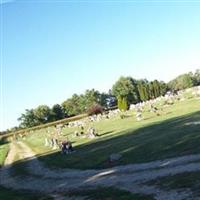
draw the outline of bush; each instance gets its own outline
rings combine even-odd
[[[119,97],[118,100],[118,107],[121,111],[125,111],[128,110],[128,103],[126,98],[124,97]]]
[[[93,104],[92,106],[88,108],[87,112],[89,116],[96,114],[99,114],[103,112],[103,107],[101,105],[97,104]]]
[[[125,114],[121,114],[120,117],[122,119],[126,118]]]

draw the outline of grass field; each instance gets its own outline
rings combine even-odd
[[[9,145],[6,141],[2,140],[0,140],[0,168],[2,166],[6,157],[9,150]]]
[[[40,159],[50,167],[75,168],[85,169],[92,168],[103,168],[110,167],[110,163],[108,161],[110,153],[119,153],[122,155],[122,159],[114,164],[121,165],[131,163],[145,162],[160,159],[190,154],[199,153],[200,149],[199,141],[200,139],[200,125],[187,125],[188,122],[193,122],[200,121],[200,101],[197,99],[191,98],[184,101],[179,101],[169,107],[165,108],[161,116],[156,116],[154,113],[144,112],[144,120],[138,122],[135,118],[134,111],[129,111],[129,117],[122,119],[119,116],[112,119],[100,121],[93,124],[98,131],[100,137],[96,139],[76,138],[71,137],[71,135],[77,128],[66,128],[64,131],[63,138],[68,138],[73,142],[76,152],[65,156],[61,155],[59,151],[52,151],[50,148],[44,147],[45,130],[38,131],[33,134],[29,135],[25,141],[38,155]]]
[[[44,140],[46,136],[46,129],[42,129],[31,134],[29,134],[23,142],[27,144],[37,155],[40,160],[50,167],[72,168],[83,169],[97,169],[132,163],[141,163],[150,161],[178,156],[200,153],[200,124],[194,122],[200,122],[200,100],[196,98],[186,98],[186,101],[176,101],[175,104],[164,108],[159,117],[155,113],[151,113],[146,110],[143,115],[144,119],[138,122],[136,120],[134,111],[128,111],[126,118],[121,119],[119,115],[111,119],[88,124],[87,126],[94,126],[100,137],[93,139],[74,137],[72,135],[77,128],[64,128],[62,138],[71,140],[76,151],[72,154],[62,155],[59,150],[54,150],[44,146]],[[157,179],[149,183],[165,189],[179,189],[190,188],[196,196],[200,195],[198,191],[200,186],[199,177],[199,172],[187,173]],[[87,196],[88,199],[109,199],[153,200],[152,196],[142,196],[138,194],[134,194],[113,188],[96,188],[83,191],[73,191],[65,195],[70,196]],[[30,199],[41,200],[50,199],[47,197],[42,197],[39,195],[33,198],[25,191],[12,191],[0,186],[0,199],[15,199],[16,194],[18,199],[23,200]],[[21,161],[11,167],[11,172],[12,176],[29,175],[25,167],[25,162]],[[5,141],[1,140],[0,147],[0,165],[2,165],[9,150],[9,144]],[[112,164],[109,162],[109,156],[114,153],[120,153],[123,157],[118,161]],[[15,161],[19,160],[16,156]]]
[[[163,188],[167,190],[170,189],[188,189],[188,188],[192,190],[193,194],[193,198],[195,199],[198,197],[200,197],[200,189],[199,191],[200,185],[200,172],[187,172],[189,173],[184,173],[177,175],[160,178],[153,181],[149,182],[149,185],[153,185],[151,184],[157,185],[161,188]]]

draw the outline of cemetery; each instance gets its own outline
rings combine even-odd
[[[0,0],[0,189],[0,200],[200,200],[200,37],[200,0],[89,0]]]
[[[192,89],[179,92],[179,95],[167,94],[156,99],[129,106],[131,109],[125,112],[118,109],[112,110],[107,114],[102,113],[71,122],[66,126],[60,124],[55,126],[51,126],[24,134],[14,135],[9,139],[9,143],[5,142],[1,148],[6,152],[1,152],[1,165],[3,160],[5,167],[1,168],[1,186],[9,188],[24,190],[37,191],[41,194],[45,194],[45,198],[56,199],[54,196],[55,193],[63,197],[79,199],[84,199],[84,195],[89,196],[99,190],[106,191],[110,186],[114,197],[116,192],[122,194],[127,192],[128,198],[143,199],[165,199],[166,195],[165,183],[168,179],[166,177],[170,176],[173,181],[179,181],[179,174],[184,173],[189,176],[199,176],[199,158],[200,160],[199,135],[200,115],[199,110],[200,104],[197,87]],[[168,193],[174,198],[184,199],[192,195],[198,195],[197,191],[193,190],[195,186],[190,186],[186,194],[181,188],[170,188],[170,184],[167,188]],[[84,194],[85,188],[92,193]],[[120,117],[122,113],[128,117],[122,118]],[[17,187],[14,183],[19,180]],[[123,175],[123,179],[119,180],[121,175]],[[67,185],[61,185],[67,181]],[[160,188],[159,184],[165,184]],[[31,182],[37,181],[36,185]],[[43,177],[41,180],[36,177]],[[8,156],[3,158],[3,154]],[[112,177],[117,179],[112,181]],[[7,181],[13,179],[14,182]],[[152,173],[151,177],[148,173]]]

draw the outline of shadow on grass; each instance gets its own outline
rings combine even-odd
[[[47,155],[41,155],[37,158],[44,162],[48,167],[52,167],[86,169],[98,169],[111,167],[115,165],[121,165],[133,163],[139,163],[179,156],[191,154],[200,153],[200,124],[191,122],[200,121],[200,111],[191,114],[173,118],[167,120],[134,130],[130,129],[125,132],[110,136],[91,141],[91,142],[80,145],[75,148],[76,152],[71,154],[63,155],[59,152],[55,152]],[[25,166],[32,160],[30,159],[16,162],[13,166],[17,172],[16,175],[29,175],[29,173],[26,174]],[[122,158],[114,164],[109,162],[109,156],[114,153],[118,153],[122,155]],[[111,130],[103,134],[109,134],[114,130]]]
[[[127,191],[122,190],[111,187],[106,187],[108,188],[103,187],[100,187],[96,188],[92,188],[94,189],[88,188],[87,188],[79,190],[73,190],[67,193],[67,195],[71,197],[76,196],[85,196],[86,198],[86,200],[153,200],[154,198],[150,195],[133,194]]]
[[[119,165],[132,163],[136,163],[147,162],[159,159],[163,159],[172,157],[198,153],[200,152],[200,125],[185,125],[189,122],[194,122],[200,120],[200,112],[196,112],[192,114],[174,118],[166,120],[160,123],[155,123],[151,125],[135,130],[127,130],[126,132],[102,138],[77,146],[75,153],[64,156],[58,152],[44,156],[42,155],[38,158],[43,161],[50,166],[56,166],[66,168],[92,169],[93,168],[99,169],[100,168],[106,168],[112,166],[109,161],[109,156],[114,153],[118,153],[122,155],[121,160],[114,164]]]
[[[0,141],[0,146],[6,144],[8,144],[8,142],[5,138],[1,138]]]
[[[4,187],[0,186],[0,199],[3,200],[53,200],[53,198],[47,197],[41,194],[36,194],[32,192],[23,190],[19,191],[15,191],[10,189],[8,189]]]
[[[125,132],[109,136],[112,131],[101,134],[103,135],[108,134],[108,137],[99,138],[90,142],[75,147],[76,152],[67,155],[63,155],[59,152],[55,152],[51,154],[40,155],[38,158],[50,167],[72,168],[83,169],[96,169],[112,167],[114,165],[121,165],[133,163],[149,162],[150,161],[191,154],[200,153],[200,124],[195,124],[186,125],[190,122],[200,121],[200,112],[196,112],[191,114],[166,120],[160,123],[156,123],[136,130],[128,130]],[[118,153],[122,155],[122,158],[114,164],[109,162],[109,156],[114,153]]]
[[[200,172],[188,172],[180,174],[179,174],[172,176],[164,177],[155,179],[144,184],[151,185],[155,185],[161,188],[166,190],[175,189],[186,189],[186,191],[189,187],[192,192],[195,200],[198,197],[200,197],[200,189],[199,191],[200,185]]]
[[[105,135],[108,135],[114,132],[114,130],[110,131],[108,131],[103,133],[99,135],[100,134],[97,134],[101,137]]]

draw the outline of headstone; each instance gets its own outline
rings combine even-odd
[[[87,135],[88,138],[92,139],[96,137],[95,128],[91,127],[86,131],[88,132]]]
[[[45,138],[45,146],[49,146],[49,143],[48,138]]]
[[[137,121],[141,121],[142,119],[142,113],[141,112],[137,112],[136,115],[136,117]]]
[[[53,150],[57,149],[58,147],[58,143],[57,139],[53,138]]]

